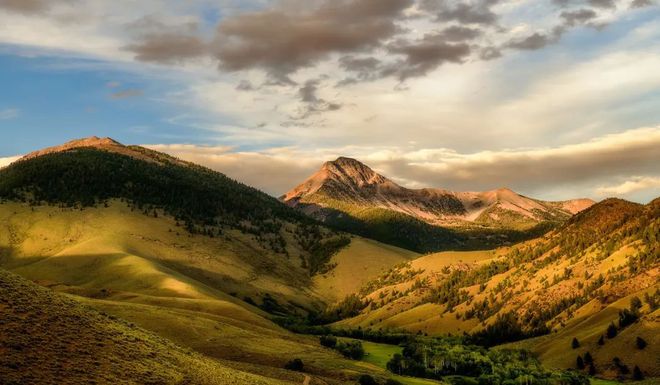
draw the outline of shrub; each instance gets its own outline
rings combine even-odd
[[[288,370],[298,371],[302,371],[304,367],[304,365],[301,359],[299,358],[295,358],[285,364],[284,368]]]
[[[359,377],[358,383],[361,385],[378,385],[378,384],[374,378],[372,376],[364,374]]]
[[[584,360],[585,364],[590,365],[594,364],[593,363],[593,358],[589,352],[586,352],[584,356]]]
[[[323,346],[331,348],[335,348],[337,344],[337,338],[331,335],[326,335],[328,336],[321,336],[320,339],[320,344]]]
[[[598,343],[598,345],[602,345],[600,346],[604,345],[605,341],[604,342],[604,338],[602,334],[599,338]]]
[[[578,355],[576,360],[576,364],[577,368],[581,370],[585,368],[585,365],[583,359],[580,355]]]
[[[638,336],[637,338],[636,336],[636,344],[637,348],[641,350],[645,348],[647,346],[647,342],[642,338]]]
[[[365,353],[361,341],[351,341],[349,342],[340,342],[336,345],[336,349],[343,355],[348,358],[355,360],[359,360],[363,358]]]

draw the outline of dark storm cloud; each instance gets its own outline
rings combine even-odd
[[[371,49],[380,46],[384,41],[401,31],[396,22],[404,10],[413,4],[413,0],[350,0],[332,1],[328,0],[312,11],[298,12],[292,10],[272,9],[241,14],[225,20],[218,26],[218,33],[214,43],[215,54],[220,61],[221,69],[235,71],[258,68],[266,71],[275,78],[286,79],[288,75],[301,68],[311,66],[324,59],[331,53],[348,53]]]
[[[597,17],[596,12],[590,9],[581,9],[574,11],[565,11],[560,14],[560,17],[564,20],[564,24],[570,27],[578,25],[583,24]]]

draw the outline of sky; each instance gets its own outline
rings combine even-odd
[[[119,0],[0,0],[0,167],[31,151],[88,136],[110,137],[126,144],[139,144],[199,163],[278,197],[316,171],[324,162],[342,155],[357,158],[402,185],[413,188],[436,187],[459,191],[481,191],[504,187],[539,199],[556,200],[586,197],[598,200],[614,196],[645,203],[660,195],[660,6],[653,0]]]

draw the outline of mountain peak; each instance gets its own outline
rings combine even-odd
[[[107,137],[101,138],[95,136],[72,140],[61,145],[45,148],[28,154],[21,159],[24,160],[29,159],[48,154],[67,151],[78,148],[90,147],[106,149],[117,148],[125,148],[125,146],[111,138]]]

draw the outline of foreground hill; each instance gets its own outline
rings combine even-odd
[[[459,248],[471,248],[497,245],[524,237],[523,231],[547,228],[544,224],[562,223],[574,214],[592,205],[593,201],[583,199],[559,202],[549,202],[528,198],[507,189],[501,189],[483,192],[457,192],[434,188],[410,189],[398,185],[355,159],[341,157],[334,161],[325,163],[317,173],[281,197],[284,202],[314,217],[334,226],[380,240],[419,251],[426,251]]]
[[[583,355],[589,352],[594,361],[594,372],[607,377],[630,377],[633,366],[637,364],[647,376],[660,376],[656,359],[660,354],[659,325],[660,282],[660,198],[645,206],[616,199],[610,199],[597,204],[572,218],[560,228],[539,239],[509,248],[486,252],[432,254],[398,266],[363,287],[361,293],[365,306],[360,315],[338,322],[337,327],[397,328],[434,335],[470,333],[476,342],[488,345],[553,333],[549,336],[527,341],[524,345],[539,354],[545,364],[564,368],[575,367],[578,354]],[[639,349],[635,342],[638,336],[648,344],[644,349]],[[571,352],[572,338],[577,338],[580,347]]]
[[[0,171],[0,266],[53,290],[75,296],[79,302],[130,322],[182,346],[221,361],[227,367],[301,384],[305,376],[282,368],[289,361],[302,356],[313,383],[341,384],[367,372],[384,379],[385,370],[344,359],[336,352],[320,347],[317,338],[294,335],[273,323],[271,317],[317,311],[396,264],[416,258],[417,254],[369,240],[331,231],[274,199],[209,170],[140,147],[124,146],[109,139],[90,138],[35,153]]]
[[[130,384],[209,384],[281,385],[295,383],[277,380],[251,374],[222,365],[218,362],[183,348],[134,325],[103,313],[98,312],[74,300],[33,284],[15,275],[0,269],[0,352],[0,377],[2,384],[72,384],[95,383]]]

